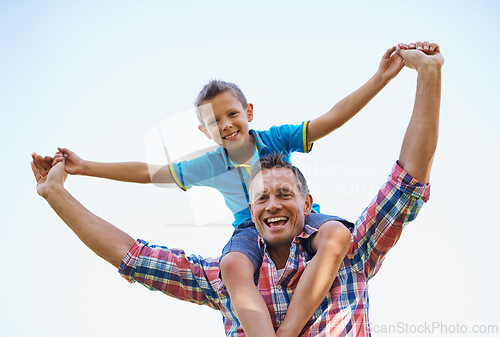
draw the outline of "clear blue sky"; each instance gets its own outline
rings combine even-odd
[[[91,1],[79,2],[47,1],[0,1],[0,113],[0,144],[3,163],[0,238],[3,271],[0,281],[0,335],[5,336],[133,336],[139,333],[166,336],[224,336],[220,315],[213,310],[175,300],[122,280],[113,267],[91,253],[59,219],[42,198],[37,196],[29,163],[31,151],[52,155],[58,146],[69,147],[86,159],[102,161],[145,160],[144,135],[156,124],[190,108],[202,84],[215,77],[238,83],[255,107],[254,129],[263,129],[275,124],[295,123],[318,116],[374,75],[383,52],[395,43],[428,40],[440,43],[444,56],[441,131],[431,182],[433,194],[417,220],[409,226],[370,286],[370,316],[373,325],[433,323],[454,324],[499,324],[497,283],[500,276],[496,257],[500,231],[497,216],[500,133],[498,99],[499,5],[498,1],[422,1],[411,3],[399,1],[310,2],[286,1],[271,2],[191,1],[176,3],[161,1]],[[416,74],[405,68],[362,112],[340,130],[316,144],[311,154],[294,156],[294,163],[303,167],[316,200],[329,212],[355,219],[384,180],[397,156],[414,98]],[[67,189],[92,211],[136,237],[206,255],[217,256],[232,231],[230,225],[191,227],[194,193],[187,195],[179,190],[114,182],[89,177],[68,177]],[[189,140],[197,130],[178,125]]]

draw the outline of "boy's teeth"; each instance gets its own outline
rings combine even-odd
[[[226,139],[229,138],[230,138],[236,135],[237,133],[237,131],[233,133],[222,138]]]

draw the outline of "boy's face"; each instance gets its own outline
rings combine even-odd
[[[231,91],[226,91],[207,101],[205,101],[203,105],[199,107],[204,124],[198,127],[209,139],[213,139],[219,145],[229,150],[234,150],[238,149],[246,142],[251,142],[252,138],[249,133],[249,123],[253,118],[253,107],[250,103],[244,108],[241,103]]]
[[[250,201],[249,205],[253,220],[260,235],[266,242],[270,248],[289,247],[294,237],[300,234],[303,229],[306,215],[310,214],[312,206],[312,196],[309,194],[304,198],[301,193],[294,172],[288,168],[273,168],[264,170],[258,174],[252,181],[250,188]]]

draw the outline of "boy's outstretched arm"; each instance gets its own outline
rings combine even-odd
[[[377,94],[384,88],[386,84],[400,72],[404,65],[402,57],[395,53],[396,47],[395,45],[384,53],[378,69],[374,76],[367,81],[364,85],[337,103],[326,113],[312,120],[308,126],[307,135],[309,144],[327,135],[344,124],[355,115]]]
[[[46,163],[41,165],[38,161],[32,160],[31,166],[37,182],[37,190],[38,194],[45,198],[50,205],[59,216],[81,240],[87,246],[99,256],[118,268],[123,257],[134,243],[134,239],[116,227],[93,214],[77,201],[63,186],[66,176],[64,168],[64,163],[58,163],[52,167]]]
[[[128,182],[141,183],[164,183],[162,184],[175,183],[167,166],[153,165],[141,162],[102,163],[85,160],[80,157],[74,152],[66,148],[58,148],[59,152],[53,157],[54,163],[65,160],[65,169],[67,173],[75,175],[84,175],[109,179]],[[48,161],[52,158],[46,157],[36,156],[35,160],[40,163],[44,161]]]

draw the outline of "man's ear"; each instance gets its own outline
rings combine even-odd
[[[246,110],[247,118],[248,122],[251,122],[253,119],[253,104],[249,103],[248,105],[247,103]]]
[[[208,139],[212,139],[212,138],[209,132],[208,133],[208,129],[203,125],[198,125],[198,129],[205,134],[205,135]]]
[[[304,204],[304,215],[306,215],[306,216],[310,214],[312,209],[313,199],[311,194],[308,194],[305,199]]]
[[[248,205],[251,215],[252,220],[254,223],[255,225],[255,221],[253,212],[252,207],[252,205],[249,201]]]

